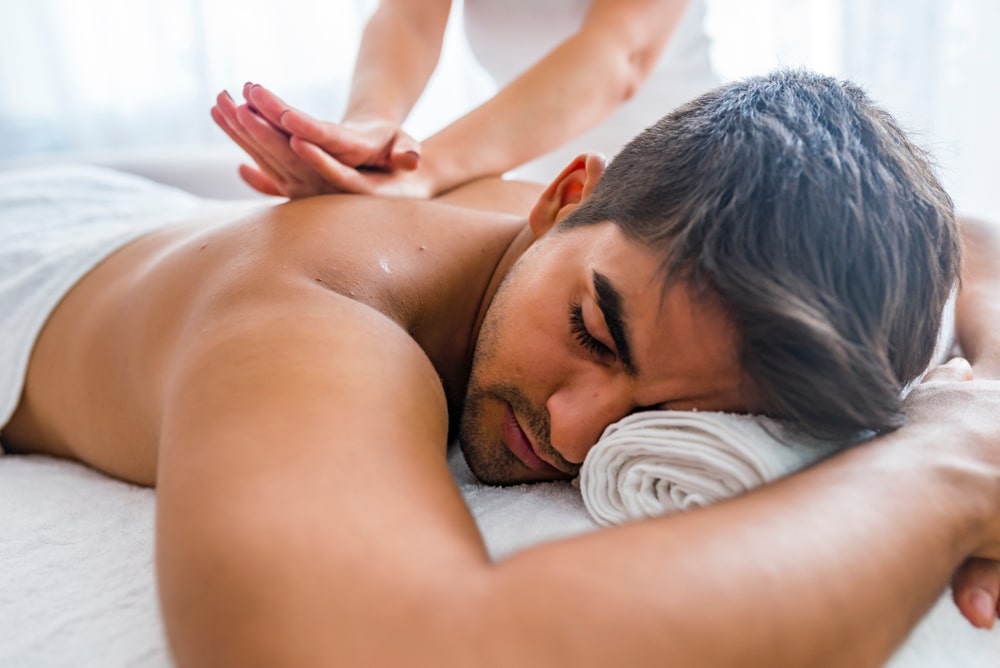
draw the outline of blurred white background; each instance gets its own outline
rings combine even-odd
[[[247,79],[266,83],[289,101],[320,117],[335,120],[340,116],[361,28],[374,0],[48,0],[0,0],[0,160],[53,152],[212,144],[228,151],[228,140],[207,116],[215,94],[224,87],[236,94]],[[1000,218],[997,165],[1000,152],[1000,2],[996,0],[709,0],[707,29],[713,40],[713,62],[723,80],[767,71],[777,66],[804,66],[859,82],[914,133],[919,143],[935,154],[946,183],[962,210]],[[407,126],[418,137],[424,136],[490,93],[490,84],[469,60],[460,31],[450,31],[432,92],[411,116]]]

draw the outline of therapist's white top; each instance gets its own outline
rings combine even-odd
[[[599,151],[611,157],[638,132],[652,124],[672,109],[718,84],[709,59],[709,39],[704,29],[705,0],[691,0],[649,77],[633,98],[621,106],[600,124],[552,152],[516,170],[516,177],[548,182],[575,156],[586,151]],[[503,87],[580,29],[590,0],[464,0],[464,26],[469,46],[478,61],[492,77],[498,87]]]

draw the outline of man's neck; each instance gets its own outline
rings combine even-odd
[[[411,328],[411,334],[428,355],[441,377],[448,400],[450,415],[453,423],[457,419],[464,397],[472,361],[481,326],[495,294],[507,273],[531,242],[531,233],[526,221],[517,226],[509,219],[502,225],[484,225],[491,227],[489,237],[481,238],[487,242],[480,247],[471,245],[460,251],[466,258],[454,257],[455,270],[442,278],[432,297],[424,303],[415,326]],[[471,225],[483,225],[483,221],[464,221]]]
[[[448,397],[450,413],[453,421],[457,418],[465,391],[472,358],[485,314],[502,280],[533,239],[526,218],[544,187],[539,184],[493,178],[487,178],[472,182],[436,198],[439,202],[485,212],[484,219],[496,214],[511,214],[520,220],[508,219],[507,224],[498,224],[491,232],[491,241],[483,251],[483,260],[478,269],[485,269],[487,263],[492,262],[492,268],[482,282],[473,281],[479,291],[474,304],[457,302],[449,305],[449,317],[460,316],[463,322],[450,331],[461,333],[461,342],[454,338],[452,345],[445,348],[444,354],[435,355],[416,334],[415,336],[428,353],[442,377]],[[472,220],[476,216],[471,216],[462,224],[471,225],[483,225],[484,220]]]

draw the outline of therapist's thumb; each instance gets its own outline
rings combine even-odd
[[[410,170],[416,169],[419,164],[421,147],[420,143],[404,132],[399,132],[394,142],[391,154],[392,167],[395,169]]]
[[[965,358],[959,357],[955,357],[945,363],[935,367],[928,371],[922,382],[948,382],[967,381],[973,379],[973,371],[971,365]]]

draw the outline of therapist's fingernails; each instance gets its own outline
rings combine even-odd
[[[227,90],[223,90],[223,93],[226,97],[228,99],[231,101],[233,101],[233,99],[229,92]]]

